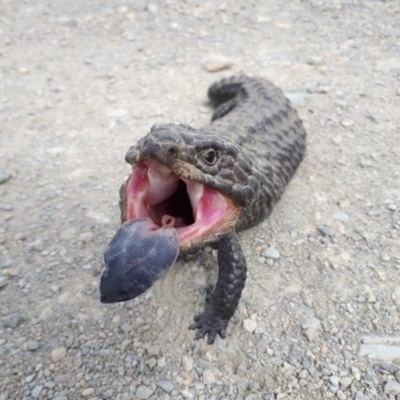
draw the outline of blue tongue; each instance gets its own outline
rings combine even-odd
[[[124,301],[137,297],[150,287],[168,271],[175,261],[179,253],[180,244],[179,235],[174,227],[158,227],[149,219],[137,219],[124,222],[106,249],[104,257],[106,268],[101,278],[100,289],[102,303],[110,303]]]

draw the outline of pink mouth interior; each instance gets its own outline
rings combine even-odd
[[[225,224],[231,217],[229,210],[231,201],[211,188],[199,183],[180,178],[166,167],[152,160],[146,160],[133,166],[132,174],[127,186],[127,219],[150,218],[158,227],[175,227],[180,237],[181,248],[186,248],[200,241],[218,227]]]

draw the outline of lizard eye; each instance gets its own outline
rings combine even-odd
[[[209,165],[214,165],[217,160],[217,155],[215,150],[211,149],[212,150],[209,150],[204,153],[203,152],[203,157],[202,157],[205,162]]]

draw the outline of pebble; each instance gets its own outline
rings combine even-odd
[[[56,363],[60,361],[65,357],[67,352],[66,348],[62,347],[55,349],[51,352],[51,358],[54,363]]]
[[[167,364],[166,359],[165,357],[161,357],[159,360],[158,358],[157,365],[160,369],[161,368],[165,367]]]
[[[334,235],[334,232],[332,228],[328,226],[324,225],[319,225],[317,228],[318,232],[324,236],[325,237],[330,237]]]
[[[184,370],[188,372],[190,372],[193,368],[193,358],[188,356],[184,356],[182,359],[182,365]]]
[[[31,396],[34,398],[38,398],[43,388],[44,387],[40,385],[36,385],[38,386],[35,386],[33,390],[31,392]]]
[[[366,400],[366,398],[363,392],[361,391],[357,391],[354,400]]]
[[[360,161],[360,163],[361,167],[366,168],[372,167],[372,161],[368,159],[364,158],[363,157]]]
[[[303,328],[305,337],[311,342],[317,338],[320,332],[322,325],[320,320],[316,318],[309,318],[309,319],[304,322],[306,323],[303,323],[302,328]]]
[[[2,288],[6,286],[8,282],[8,277],[4,276],[0,276],[0,288]]]
[[[163,390],[164,392],[169,393],[173,390],[174,386],[172,382],[168,380],[162,380],[157,382],[157,386]]]
[[[23,321],[23,317],[18,313],[14,313],[10,315],[8,319],[7,319],[3,322],[3,326],[7,328],[11,328],[14,329],[18,327]]]
[[[350,386],[353,380],[352,378],[348,376],[345,376],[340,379],[340,386],[344,389],[345,389],[349,386]]]
[[[131,324],[126,323],[122,323],[120,326],[121,331],[125,333],[130,333],[128,332],[132,331],[133,327]]]
[[[352,376],[358,381],[361,379],[361,374],[359,369],[355,367],[351,367]]]
[[[246,319],[243,321],[243,325],[244,329],[251,333],[253,333],[256,329],[258,325],[254,320],[250,319]]]
[[[94,236],[92,232],[84,232],[80,234],[79,233],[78,240],[83,242],[85,243],[90,242],[93,238]]]
[[[14,262],[12,259],[8,258],[7,258],[5,259],[4,259],[0,265],[0,268],[7,268],[12,266]]]
[[[393,380],[388,380],[384,388],[384,392],[389,395],[396,395],[400,393],[400,383],[392,379]]]
[[[333,89],[329,86],[319,86],[316,88],[316,92],[322,94],[326,94],[328,93]]]
[[[274,259],[278,259],[280,258],[280,254],[277,249],[273,247],[270,247],[263,251],[262,256],[266,257],[267,258]]]
[[[341,222],[346,223],[348,222],[349,216],[345,213],[337,212],[339,213],[334,213],[333,216],[334,219]]]
[[[148,12],[151,12],[149,13],[153,14],[157,13],[158,9],[158,6],[155,4],[151,3],[149,4],[148,4],[146,8]]]
[[[392,361],[400,358],[400,346],[386,345],[382,343],[368,344],[370,343],[361,343],[359,350],[359,356],[362,357],[366,356],[370,358],[374,358],[379,359],[386,362],[392,362]]]
[[[11,277],[15,277],[19,275],[20,273],[20,269],[17,267],[13,267],[8,269],[7,270],[7,274]]]
[[[111,103],[113,103],[117,102],[118,98],[114,95],[109,94],[107,95],[106,96],[106,100]]]
[[[207,385],[214,384],[215,382],[215,377],[213,373],[208,369],[205,369],[203,372],[203,383]]]
[[[35,340],[31,340],[31,339],[27,341],[27,346],[29,351],[36,351],[39,347],[39,343]]]
[[[318,56],[312,56],[307,60],[307,64],[315,66],[319,66],[324,64],[324,61],[322,57]]]
[[[12,176],[7,170],[0,168],[0,184],[3,184],[7,182],[11,177]]]
[[[365,286],[365,289],[366,299],[368,303],[375,303],[377,299],[376,300],[376,296],[372,290],[372,288],[368,286]]]
[[[185,389],[181,392],[183,396],[186,399],[193,399],[194,397],[193,393],[188,390],[189,389]]]
[[[335,375],[333,375],[329,377],[329,381],[332,385],[337,386],[338,386],[340,381],[340,377]]]
[[[36,239],[36,240],[29,244],[29,248],[33,249],[34,250],[39,252],[44,251],[44,246],[43,242],[40,238]]]
[[[347,119],[341,121],[341,125],[346,128],[348,127],[352,127],[350,126],[354,125],[354,121]]]
[[[82,396],[85,397],[92,395],[94,392],[94,388],[90,387],[85,389],[82,392]]]
[[[233,61],[229,58],[219,54],[212,54],[205,58],[202,63],[204,69],[208,72],[215,72],[223,70],[228,69],[233,66]]]
[[[136,398],[141,399],[149,399],[152,394],[153,394],[153,390],[148,387],[144,385],[140,385],[137,389],[135,395],[136,393]]]
[[[287,97],[293,105],[298,106],[298,105],[302,105],[305,101],[307,97],[307,93],[299,92],[285,92],[285,97]]]

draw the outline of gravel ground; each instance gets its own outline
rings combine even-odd
[[[400,285],[400,54],[399,1],[337,0],[202,2],[169,0],[164,2],[122,1],[1,0],[0,13],[0,399],[156,399],[245,400],[320,399],[400,399]],[[213,347],[193,339],[194,332],[186,330],[194,315],[204,306],[205,291],[216,278],[216,255],[210,248],[179,261],[169,274],[142,297],[126,303],[104,306],[99,301],[99,278],[104,267],[101,255],[119,225],[118,190],[130,169],[123,159],[127,149],[155,123],[172,122],[203,126],[212,115],[205,94],[209,84],[221,77],[241,72],[266,77],[282,87],[299,111],[308,133],[307,157],[270,218],[259,226],[240,235],[249,264],[249,277],[239,308],[230,324],[227,340],[218,339]]]

